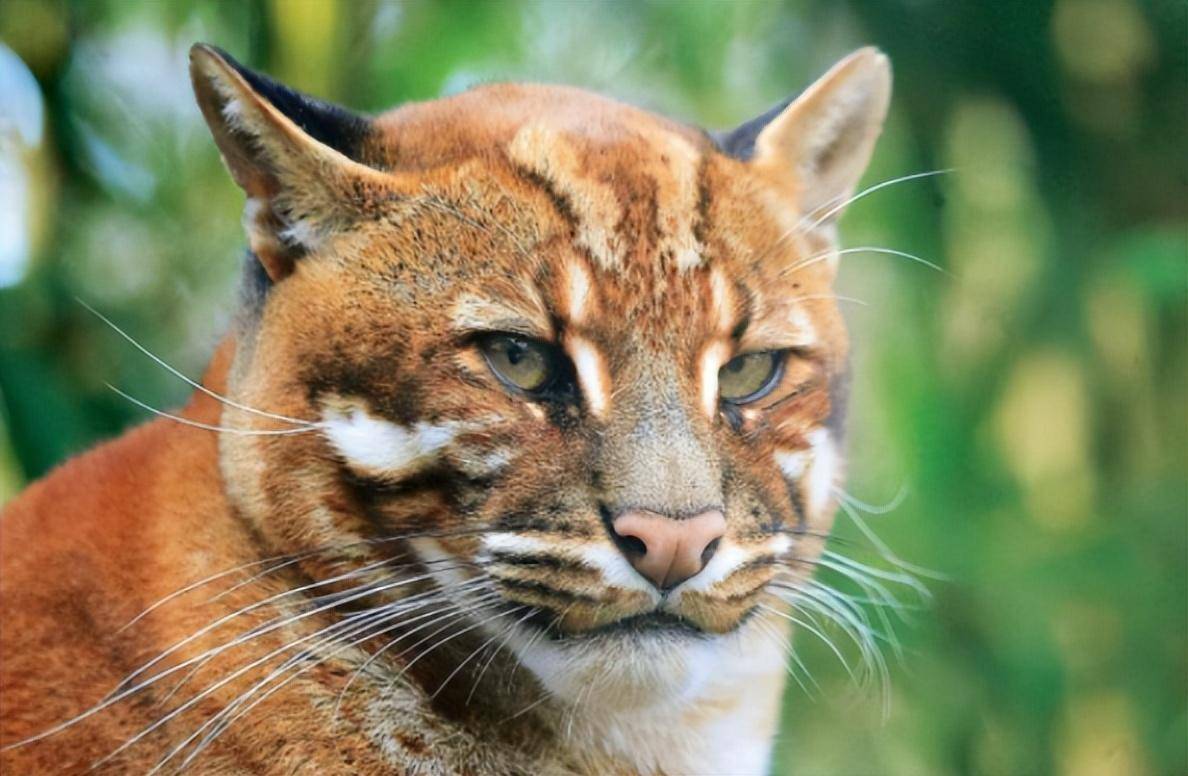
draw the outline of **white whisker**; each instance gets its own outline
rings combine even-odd
[[[127,400],[153,414],[191,427],[221,433],[228,433],[247,436],[283,436],[309,433],[318,429],[313,426],[305,426],[294,429],[244,429],[220,426],[196,421],[160,410],[132,396],[109,383],[104,383],[108,388]]]
[[[182,373],[149,350],[111,320],[80,298],[76,297],[76,301],[157,364],[192,387],[225,405],[256,415],[297,425],[309,427],[319,425],[316,423],[262,410],[238,403],[225,396],[213,391]]]
[[[832,204],[828,202],[806,214],[797,225],[795,233],[810,231],[828,220],[851,204],[882,189],[901,183],[919,179],[942,175],[953,172],[952,167],[902,176],[871,185],[841,202],[835,204],[818,217],[812,218],[819,210]]]

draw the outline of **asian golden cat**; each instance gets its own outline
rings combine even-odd
[[[794,607],[828,604],[811,576],[831,527],[840,482],[848,342],[832,289],[838,258],[836,223],[868,162],[888,108],[891,75],[885,56],[870,48],[849,56],[798,97],[726,134],[705,132],[575,88],[497,84],[367,118],[305,96],[245,68],[219,50],[198,44],[190,54],[195,95],[229,170],[246,195],[247,258],[240,312],[187,405],[65,464],[7,506],[0,525],[0,771],[13,774],[86,772],[517,774],[761,774],[769,768]]]

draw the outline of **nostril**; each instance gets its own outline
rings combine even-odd
[[[617,540],[622,550],[630,555],[646,555],[647,551],[647,545],[643,540],[635,536],[629,535],[616,535]]]
[[[720,544],[721,540],[720,537],[712,540],[703,550],[700,557],[701,566],[703,568],[707,565],[714,555]]]

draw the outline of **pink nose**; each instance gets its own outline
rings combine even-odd
[[[612,527],[628,560],[638,572],[662,590],[670,589],[700,572],[712,557],[726,528],[725,518],[720,510],[708,510],[687,518],[677,519],[644,510],[632,510],[622,514],[613,520]]]

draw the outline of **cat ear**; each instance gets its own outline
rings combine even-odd
[[[843,203],[851,196],[869,161],[886,115],[891,91],[891,71],[887,57],[875,48],[864,48],[846,57],[798,97],[785,103],[717,140],[724,152],[746,160],[777,178],[792,176],[798,193],[798,207],[803,215],[815,214],[823,223],[832,221],[843,209]]]
[[[190,51],[190,73],[197,101],[230,173],[247,195],[244,220],[250,246],[274,282],[288,276],[297,257],[316,248],[330,233],[351,223],[357,216],[355,205],[369,184],[382,185],[379,172],[357,161],[372,128],[369,120],[333,105],[306,96],[246,68],[219,49],[197,43]]]

